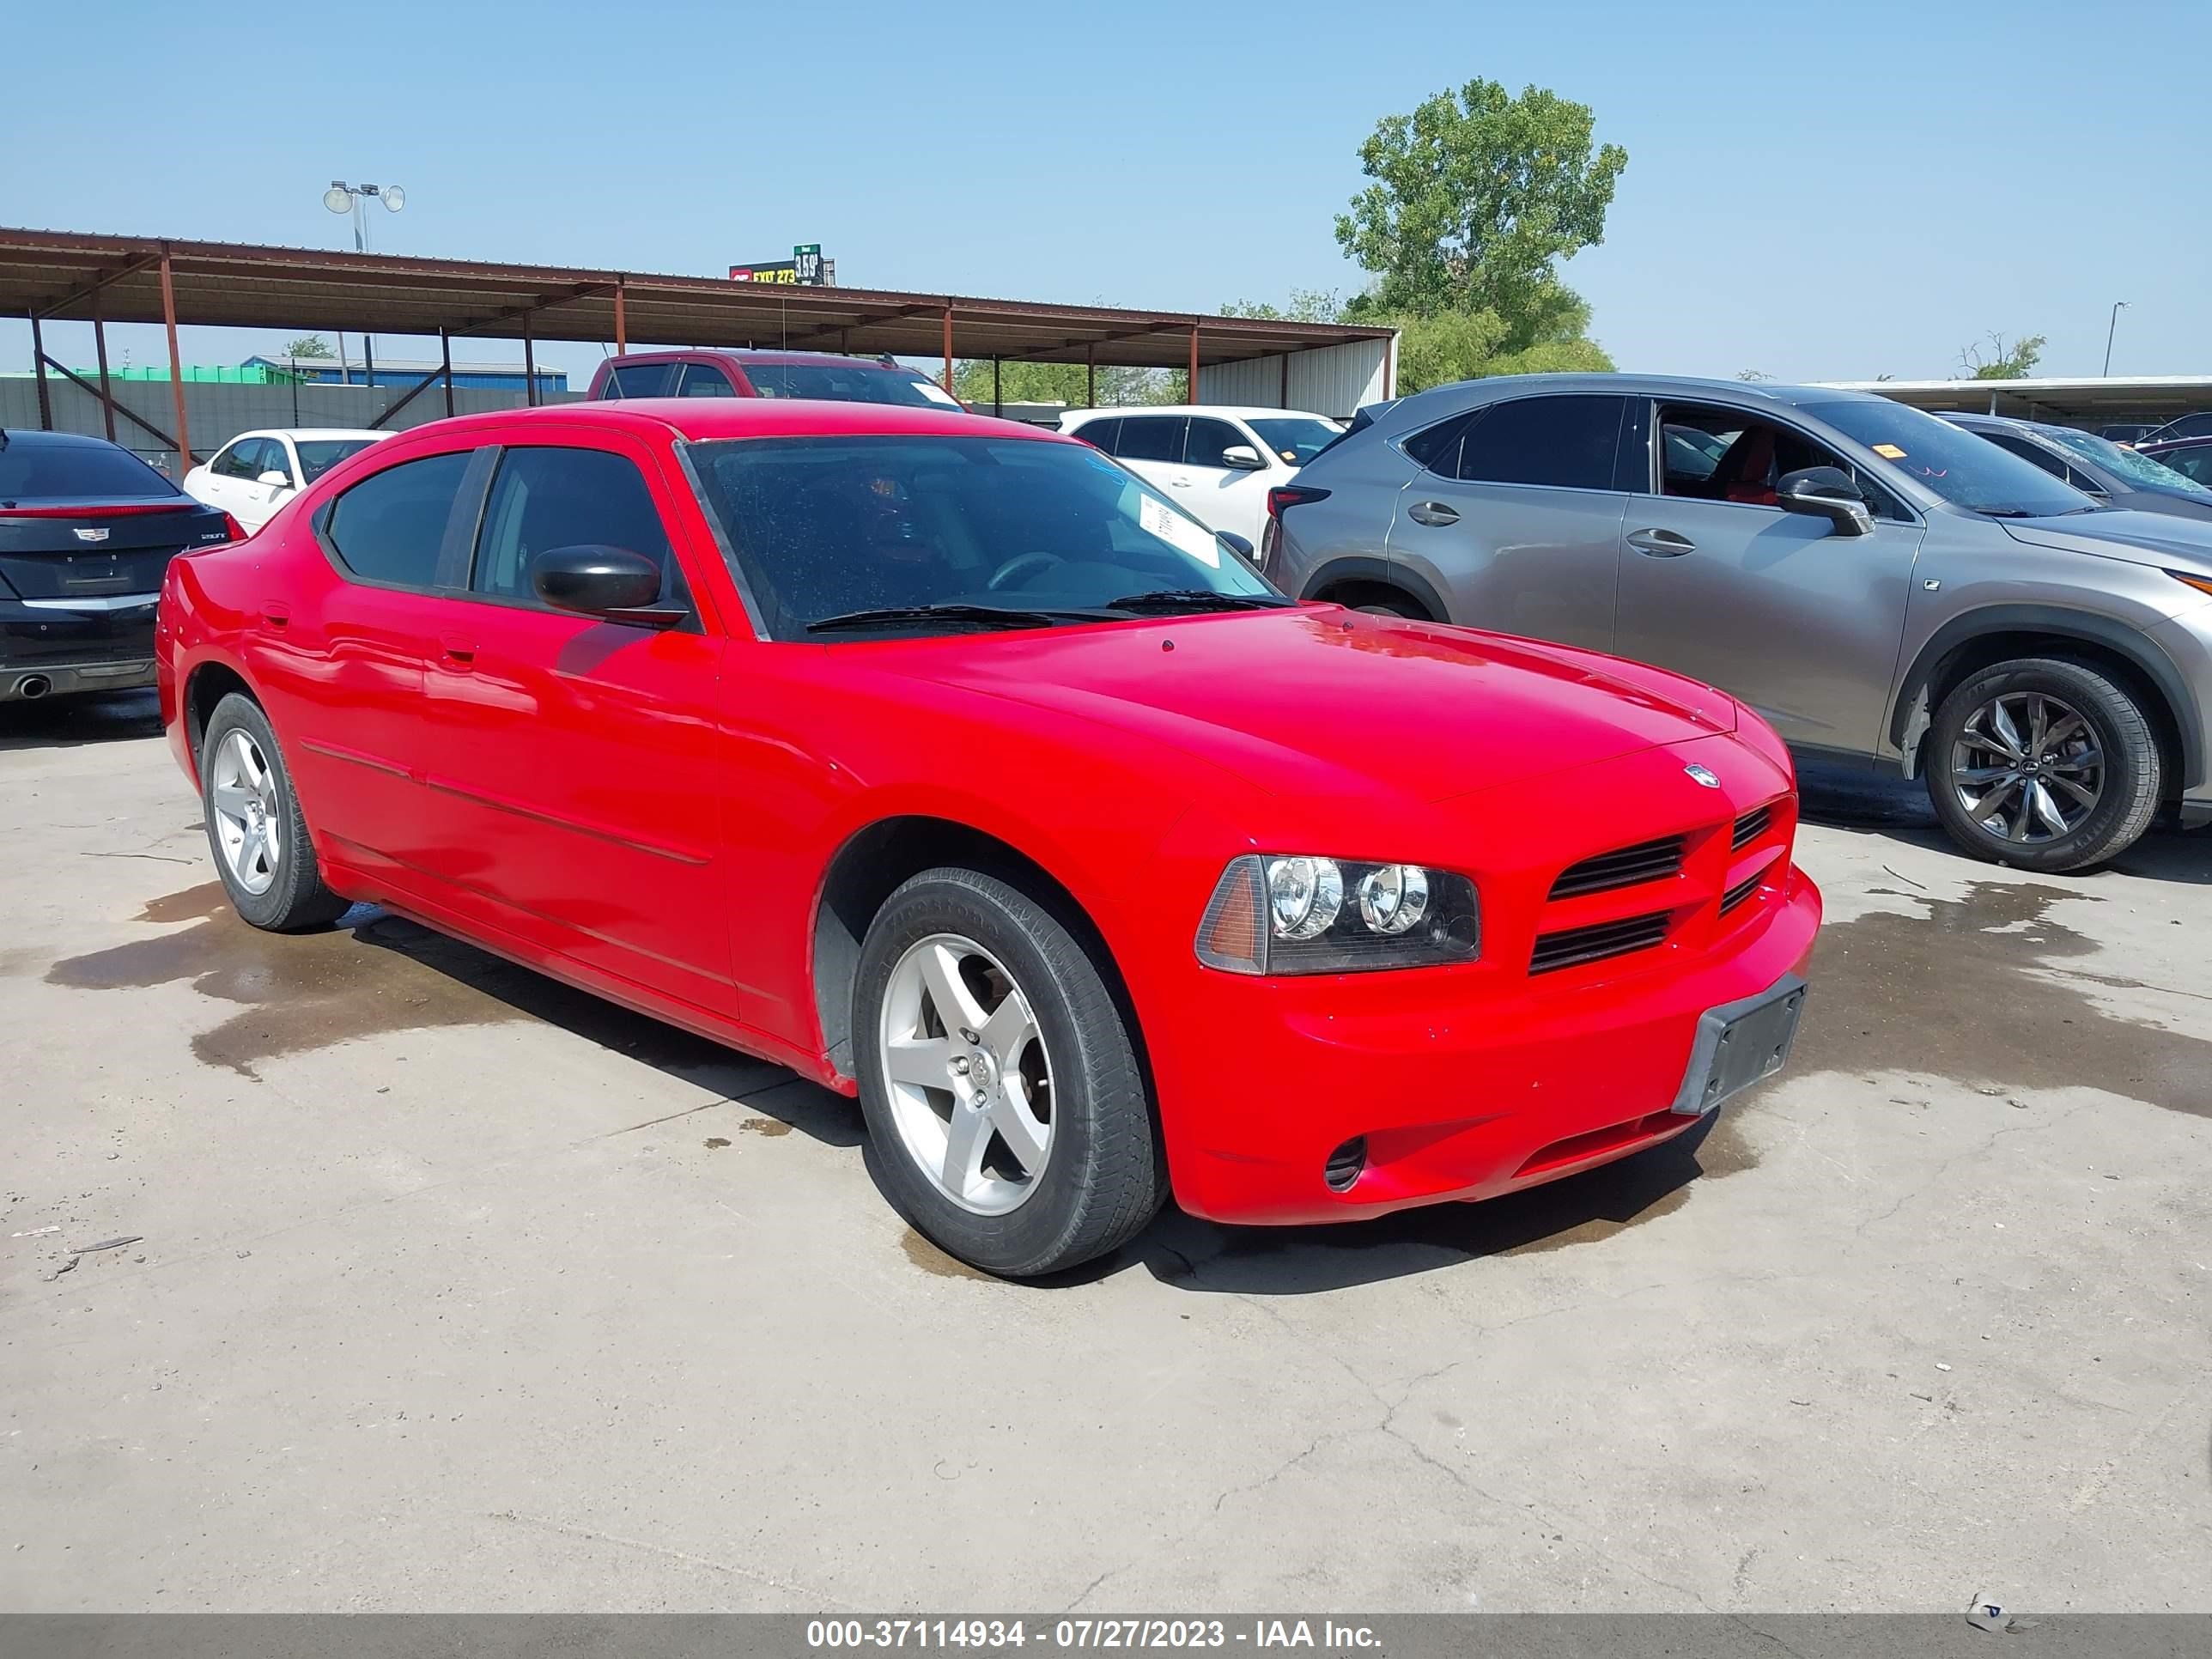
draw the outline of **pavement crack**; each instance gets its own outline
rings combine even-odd
[[[812,1586],[643,1540],[634,1539],[594,1528],[506,1510],[488,1512],[489,1518],[566,1536],[623,1547],[727,1574],[849,1613],[858,1610]]]

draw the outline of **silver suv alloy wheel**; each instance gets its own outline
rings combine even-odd
[[[1967,719],[1952,750],[1951,779],[1966,814],[1990,834],[2008,842],[2030,845],[2054,841],[2079,829],[2098,805],[2105,787],[2105,758],[2094,732],[2082,714],[2057,696],[2025,690],[2002,693],[1979,706]]]
[[[946,1198],[975,1214],[1001,1215],[1018,1208],[1035,1191],[1050,1156],[1053,1137],[1052,1072],[1042,1035],[1025,994],[1000,962],[973,940],[953,933],[936,933],[915,942],[894,964],[881,1006],[878,1041],[891,1111],[905,1152]]]
[[[283,852],[280,825],[283,812],[271,769],[252,735],[235,727],[224,735],[216,752],[211,770],[211,794],[218,846],[231,877],[244,891],[255,896],[266,892],[276,879]]]

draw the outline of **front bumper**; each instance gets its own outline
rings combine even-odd
[[[59,695],[141,687],[155,684],[154,636],[156,603],[151,595],[138,603],[74,609],[0,598],[0,701],[17,700],[30,695]]]
[[[1163,1055],[1162,1097],[1206,1109],[1176,1111],[1168,1133],[1173,1190],[1183,1208],[1218,1222],[1302,1224],[1358,1218],[1431,1202],[1484,1199],[1596,1166],[1667,1140],[1699,1121],[1675,1109],[1705,1013],[1771,989],[1806,966],[1820,919],[1820,894],[1795,868],[1725,945],[1688,969],[1658,963],[1582,987],[1530,980],[1510,997],[1472,999],[1455,970],[1429,970],[1311,982],[1206,975],[1202,1008],[1185,1009],[1200,1028],[1234,1038]],[[1366,1165],[1347,1191],[1333,1191],[1323,1176],[1331,1152],[1356,1136],[1366,1139]]]

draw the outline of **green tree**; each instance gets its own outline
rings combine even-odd
[[[1618,144],[1594,148],[1592,109],[1531,85],[1516,98],[1498,82],[1478,79],[1426,100],[1411,113],[1386,117],[1360,149],[1362,170],[1372,182],[1335,222],[1335,235],[1344,252],[1376,276],[1371,288],[1346,307],[1355,319],[1494,313],[1503,325],[1498,346],[1505,353],[1581,338],[1589,309],[1558,277],[1558,263],[1601,240],[1605,217],[1627,156]]]
[[[2008,348],[2002,333],[1992,331],[1988,337],[1989,355],[1985,356],[1978,343],[1962,349],[1959,357],[1959,367],[1968,378],[1984,380],[2024,379],[2033,374],[2048,339],[2043,334],[2022,337]]]
[[[1086,366],[1080,364],[1039,363],[1002,360],[998,366],[999,395],[1005,403],[1059,403],[1071,408],[1088,407]],[[1100,406],[1182,401],[1182,373],[1123,366],[1099,366],[1095,377]],[[989,359],[967,359],[955,362],[953,392],[961,400],[987,410],[994,398],[993,364]]]
[[[1333,322],[1343,319],[1344,304],[1336,291],[1293,288],[1286,305],[1279,307],[1271,303],[1240,300],[1222,306],[1221,316],[1304,322]]]
[[[294,339],[286,343],[283,355],[290,357],[316,359],[331,359],[334,355],[331,346],[319,335],[311,335]]]

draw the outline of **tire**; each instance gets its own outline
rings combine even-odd
[[[1006,881],[973,870],[944,867],[921,872],[898,887],[872,920],[860,950],[852,1017],[860,1093],[878,1181],[895,1208],[923,1236],[956,1258],[1003,1278],[1028,1278],[1062,1270],[1115,1250],[1148,1224],[1166,1195],[1165,1171],[1143,1069],[1121,1008],[1088,950],[1050,910]]]
[[[1424,611],[1408,602],[1374,602],[1351,607],[1359,613],[1399,617],[1405,619],[1425,621],[1430,620]]]
[[[2122,853],[2146,832],[2163,793],[2162,761],[2154,728],[2135,695],[2095,668],[2062,659],[2027,659],[1995,665],[1968,678],[1942,699],[1927,735],[1923,771],[1932,805],[1946,831],[1966,851],[1990,861],[2049,874],[2087,870]],[[1972,804],[1990,809],[1978,815],[1961,791],[1985,790]],[[2043,730],[2034,729],[2038,708],[2043,710]]]
[[[233,692],[222,699],[207,722],[200,754],[204,817],[214,861],[233,908],[242,919],[257,928],[278,933],[302,932],[327,926],[349,907],[325,884],[276,735],[262,708],[249,697]],[[273,823],[273,839],[262,833]]]

